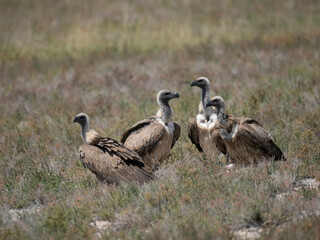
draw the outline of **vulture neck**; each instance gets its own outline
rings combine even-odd
[[[158,117],[162,119],[163,122],[167,124],[167,123],[171,121],[172,117],[173,114],[168,101],[159,101],[160,110],[157,115],[158,115]],[[160,111],[160,115],[159,113]]]
[[[81,125],[81,134],[83,141],[87,144],[89,144],[87,140],[87,134],[90,130],[89,127],[89,121],[88,121],[83,124],[85,125]]]
[[[206,106],[207,104],[210,100],[210,88],[211,87],[207,86],[203,88],[202,89],[202,100],[203,110],[207,118],[208,117],[209,117],[210,114],[207,107]]]
[[[217,118],[222,125],[225,126],[226,126],[228,121],[227,116],[225,113],[225,106],[223,103],[222,106],[217,107]]]

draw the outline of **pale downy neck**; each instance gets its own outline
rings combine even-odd
[[[87,134],[90,130],[89,125],[89,120],[88,120],[82,125],[81,126],[81,135],[83,140],[86,144],[90,144],[87,142]]]
[[[171,121],[172,117],[173,114],[168,101],[158,101],[158,103],[160,107],[160,108],[157,115],[161,118],[163,122],[167,123]]]
[[[210,87],[208,86],[204,86],[206,87],[202,88],[202,98],[203,110],[207,118],[210,114],[207,107],[206,107],[208,102],[210,101]]]

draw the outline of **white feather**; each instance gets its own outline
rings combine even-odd
[[[216,125],[217,119],[217,115],[215,114],[211,114],[208,121],[207,120],[205,114],[198,114],[196,117],[197,125],[200,127],[209,131],[210,129]]]
[[[217,122],[217,115],[215,114],[211,114],[208,122],[208,130],[209,130],[214,127],[215,127],[215,126]]]
[[[167,126],[161,118],[157,118],[156,120],[161,124],[163,125],[166,130],[169,134],[173,133],[174,129],[174,124],[173,122],[169,122]]]

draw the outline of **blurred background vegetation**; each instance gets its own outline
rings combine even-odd
[[[35,0],[0,0],[0,197],[0,239],[83,238],[97,238],[95,229],[89,227],[89,222],[95,219],[112,221],[115,225],[102,234],[103,238],[137,238],[152,239],[185,238],[190,239],[231,238],[236,230],[252,226],[267,228],[266,238],[294,238],[319,236],[319,216],[307,219],[300,225],[295,221],[304,211],[313,214],[319,207],[319,195],[311,190],[305,190],[299,195],[282,201],[274,197],[293,188],[302,178],[320,178],[320,111],[319,106],[320,64],[320,5],[318,0],[274,0],[174,1],[133,1]],[[72,122],[73,116],[82,111],[90,114],[92,127],[106,135],[118,139],[123,131],[137,121],[152,115],[157,111],[156,94],[161,89],[177,90],[182,98],[172,101],[176,121],[182,126],[182,135],[167,162],[158,173],[159,181],[142,186],[124,185],[117,188],[98,183],[94,176],[78,162],[77,148],[81,144],[80,131]],[[227,175],[224,168],[217,163],[218,159],[205,159],[188,140],[186,130],[187,119],[196,113],[201,91],[190,88],[190,81],[199,76],[207,76],[211,81],[212,96],[219,93],[227,101],[227,112],[257,119],[269,130],[288,159],[285,163],[266,163],[237,170]],[[45,206],[40,214],[26,214],[14,222],[10,214],[11,209],[30,208],[34,206]]]
[[[216,44],[232,44],[252,41],[273,47],[294,47],[304,42],[315,42],[319,34],[319,7],[316,1],[308,0],[303,2],[291,0],[285,1],[246,1],[236,2],[231,0],[223,1],[201,1],[201,3],[190,1],[121,1],[106,1],[98,0],[89,3],[83,0],[77,1],[41,1],[1,0],[0,26],[1,32],[1,61],[8,67],[19,63],[39,70],[46,66],[50,68],[58,66],[64,67],[80,63],[87,65],[92,62],[106,58],[120,57],[124,58],[168,52],[173,53],[194,47],[199,48]]]

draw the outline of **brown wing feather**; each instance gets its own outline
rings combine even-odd
[[[95,146],[85,144],[79,147],[80,159],[83,165],[94,173],[99,180],[106,182],[109,184],[117,184],[121,181],[129,182],[135,182],[142,183],[156,178],[149,170],[139,166],[132,164],[128,163],[128,161],[124,161],[117,155],[111,155],[110,152],[106,151],[102,148]]]
[[[266,131],[258,121],[248,118],[244,118],[246,119],[242,119],[238,129],[237,138],[238,136],[239,141],[243,141],[248,147],[248,151],[252,151],[256,152],[257,150],[260,151],[261,155],[268,158],[273,158],[276,160],[285,160],[282,152],[276,145],[273,141],[270,134]]]
[[[188,136],[191,141],[197,148],[200,152],[204,152],[203,151],[200,145],[199,136],[199,132],[196,120],[196,118],[194,117],[190,118],[189,117],[188,126]]]
[[[166,131],[162,124],[153,119],[153,120],[148,121],[148,123],[136,124],[134,127],[127,131],[129,133],[123,134],[127,137],[123,138],[125,146],[139,154],[140,157],[143,158],[148,154],[152,152],[153,150],[162,139]]]
[[[140,129],[146,126],[152,124],[155,120],[156,122],[155,118],[151,117],[152,118],[145,119],[138,122],[130,128],[127,130],[122,134],[120,142],[123,143],[124,143],[129,136],[134,132],[139,131],[139,129]]]
[[[175,122],[173,122],[174,126],[173,137],[172,145],[171,146],[171,150],[175,144],[175,143],[179,138],[181,133],[181,129],[180,125]]]
[[[113,139],[106,137],[96,137],[91,144],[100,148],[105,152],[108,152],[111,156],[115,154],[116,155],[120,158],[125,161],[136,162],[137,165],[145,166],[142,160],[139,155],[135,152],[127,148]]]

